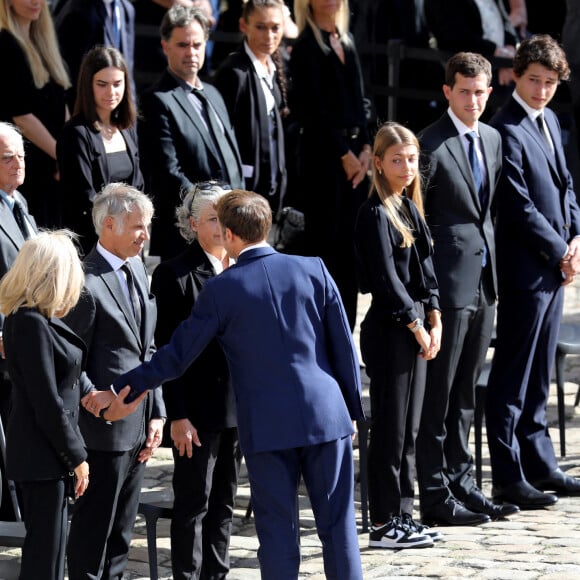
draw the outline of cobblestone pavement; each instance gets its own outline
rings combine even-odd
[[[494,522],[476,527],[443,527],[444,539],[431,548],[394,551],[367,548],[368,535],[361,532],[359,538],[365,579],[398,578],[459,578],[537,580],[571,580],[580,578],[580,498],[561,498],[554,507],[542,510],[524,511],[508,520]],[[236,503],[234,527],[231,543],[231,571],[227,578],[234,580],[251,580],[260,578],[257,557],[258,544],[252,520],[244,518],[250,494],[246,475],[243,471]],[[580,357],[568,356],[566,362],[566,442],[567,456],[560,461],[561,468],[580,477],[580,408],[574,408],[574,401],[580,380]],[[300,495],[300,510],[302,561],[300,578],[319,580],[324,578],[321,548],[306,495]],[[170,450],[162,448],[148,464],[141,501],[158,502],[171,501],[171,483],[172,461]],[[138,580],[150,578],[144,520],[138,517],[125,580]],[[157,529],[158,578],[171,579],[169,533],[169,520],[159,519]],[[19,549],[0,549],[0,579],[11,580],[17,577]],[[566,289],[565,322],[580,322],[580,283]],[[548,407],[554,445],[559,449],[555,388]],[[484,440],[483,490],[490,493],[490,477],[487,448]],[[362,529],[358,485],[356,489],[357,524]],[[359,309],[362,317],[368,306],[368,300],[362,297]],[[354,452],[358,470],[358,447]]]

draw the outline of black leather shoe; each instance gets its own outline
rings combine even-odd
[[[494,501],[497,503],[504,502],[516,504],[522,509],[537,509],[554,505],[558,499],[556,495],[543,493],[525,481],[520,481],[504,486],[494,486],[492,493]]]
[[[546,490],[552,491],[561,496],[576,496],[580,495],[580,480],[564,473],[558,468],[550,473],[549,476],[543,479],[532,482],[532,485],[536,488],[543,491]]]
[[[501,519],[519,512],[520,511],[518,506],[510,503],[499,504],[495,504],[487,498],[479,488],[474,487],[468,496],[463,499],[464,506],[473,512],[486,514],[493,520]]]
[[[468,509],[460,502],[452,497],[447,499],[444,503],[432,507],[422,513],[421,520],[425,525],[432,526],[436,525],[445,526],[462,526],[477,525],[489,522],[490,518],[486,514],[480,513],[476,513]]]

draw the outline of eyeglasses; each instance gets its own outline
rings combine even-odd
[[[227,182],[216,180],[210,180],[197,183],[194,188],[193,193],[191,200],[194,200],[198,193],[205,191],[209,191],[215,188],[223,189],[221,190],[226,191],[231,191],[232,189],[231,185]],[[182,192],[181,198],[184,199],[188,192]]]

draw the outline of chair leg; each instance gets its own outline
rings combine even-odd
[[[150,580],[158,580],[157,551],[156,537],[157,535],[156,529],[158,516],[151,514],[145,516],[147,537],[148,554],[150,573]]]
[[[564,364],[566,355],[563,353],[557,352],[556,357],[556,372],[557,394],[557,400],[558,416],[560,439],[560,450],[562,459],[566,457],[565,431],[566,427],[564,389]]]
[[[485,389],[486,387],[478,385],[475,391],[474,429],[475,464],[476,480],[477,485],[481,488],[482,484],[482,434],[485,399]]]

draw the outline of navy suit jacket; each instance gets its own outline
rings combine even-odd
[[[363,417],[359,364],[348,324],[337,288],[321,260],[280,254],[270,247],[249,249],[240,255],[237,264],[207,282],[190,315],[176,330],[169,344],[159,349],[151,360],[113,381],[116,388],[131,384],[133,393],[153,388],[159,383],[180,376],[213,338],[217,337],[226,355],[235,392],[242,453],[248,454],[313,445],[337,439],[353,433],[351,420]]]
[[[433,259],[440,291],[440,299],[442,308],[462,308],[473,303],[480,284],[483,251],[487,247],[487,259],[491,267],[494,293],[497,293],[496,257],[493,222],[491,212],[495,190],[501,173],[501,137],[496,130],[483,123],[479,123],[480,144],[485,161],[487,180],[487,195],[485,208],[481,203],[473,178],[463,140],[447,112],[434,123],[422,131],[419,136],[422,150],[422,171],[427,183],[424,193],[425,216],[433,237],[435,251]]]
[[[555,148],[555,155],[552,154],[535,124],[516,100],[511,97],[504,107],[491,118],[490,124],[498,129],[502,137],[503,157],[503,168],[496,194],[496,232],[498,279],[500,293],[504,290],[554,290],[561,285],[562,277],[559,264],[566,252],[569,240],[580,233],[580,212],[565,161],[560,129],[555,113],[548,109],[544,109],[545,120]]]
[[[240,158],[234,133],[225,104],[219,92],[212,86],[204,83],[204,92],[224,128],[225,134],[237,159],[236,167],[227,167],[227,176],[219,176],[220,161],[211,137],[202,119],[195,110],[186,93],[169,72],[165,71],[157,83],[141,97],[141,119],[138,130],[141,167],[148,191],[153,195],[156,213],[152,226],[150,253],[164,257],[175,256],[185,245],[174,226],[175,208],[180,202],[180,193],[189,191],[196,182],[214,179],[225,179],[234,188],[244,188]]]
[[[90,380],[101,390],[108,389],[113,379],[121,373],[150,358],[155,349],[153,341],[156,317],[155,299],[149,294],[146,270],[140,257],[130,260],[135,279],[135,284],[144,302],[141,332],[137,327],[131,307],[116,273],[95,248],[83,259],[86,273],[85,287],[77,305],[67,316],[65,320],[86,343],[88,351],[85,370]],[[88,449],[103,451],[130,451],[140,442],[145,440],[146,428],[149,419],[165,417],[165,410],[161,390],[152,392],[135,413],[117,422],[109,423],[97,418],[82,408],[79,423]]]

